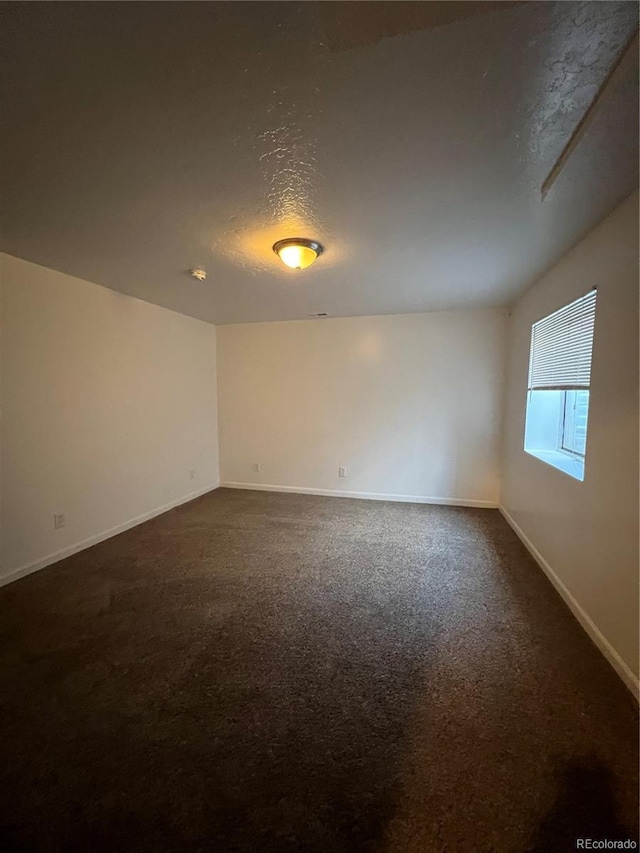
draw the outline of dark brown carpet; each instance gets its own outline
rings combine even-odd
[[[497,511],[370,502],[307,496],[219,490],[1,590],[0,818],[2,851],[97,851],[318,851],[465,851],[574,851],[576,837],[637,839],[637,716],[634,701],[582,631]]]

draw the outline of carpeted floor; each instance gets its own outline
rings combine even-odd
[[[221,489],[0,590],[0,850],[126,853],[130,851],[278,851],[379,851],[383,853],[571,851],[577,837],[637,839],[638,721],[634,701],[567,610],[497,511],[386,503]]]

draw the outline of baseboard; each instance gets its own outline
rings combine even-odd
[[[209,485],[173,501],[106,530],[31,563],[18,568],[0,577],[0,587],[8,584],[99,543],[141,524],[178,506],[189,502],[219,487],[219,483]]]
[[[631,692],[635,699],[639,700],[640,683],[638,678],[624,661],[558,576],[547,561],[509,513],[503,506],[499,506],[499,510],[507,522],[525,546],[536,562],[544,572],[590,638],[598,648]]]
[[[496,509],[499,506],[497,502],[468,499],[457,499],[451,498],[377,493],[322,489],[303,487],[228,481],[222,481],[220,485],[227,488],[288,493],[350,498],[369,500],[428,504]]]

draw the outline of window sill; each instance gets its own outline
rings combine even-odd
[[[584,481],[584,460],[567,453],[557,450],[536,450],[525,448],[525,452],[535,457],[557,469],[580,481]]]

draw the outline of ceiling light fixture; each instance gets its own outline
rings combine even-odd
[[[316,241],[303,238],[289,238],[276,242],[273,246],[273,250],[280,258],[284,264],[293,269],[299,270],[309,267],[323,251],[323,247]]]
[[[190,270],[189,269],[189,273],[192,277],[201,282],[205,280],[207,276],[206,270],[202,268],[194,268]]]

